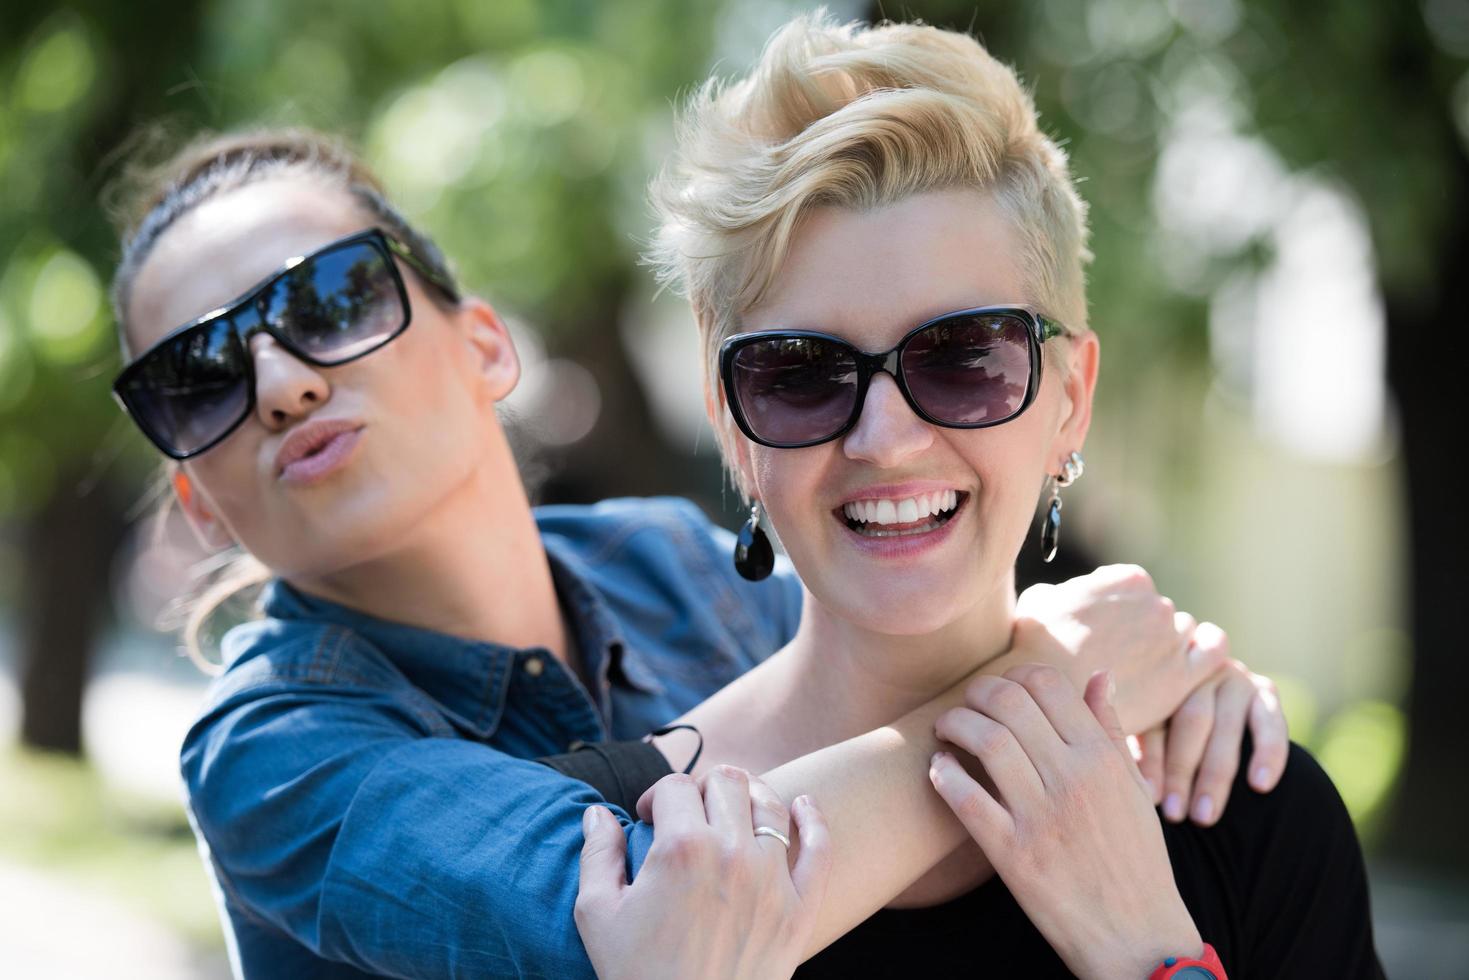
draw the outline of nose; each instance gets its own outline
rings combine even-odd
[[[867,462],[880,467],[896,466],[923,452],[933,444],[933,427],[918,416],[904,398],[893,377],[884,371],[873,375],[858,422],[843,440],[843,451],[848,458]]]
[[[330,398],[331,387],[319,370],[289,353],[265,333],[251,338],[250,346],[255,375],[256,395],[256,411],[261,422],[271,431],[279,431],[307,416]]]

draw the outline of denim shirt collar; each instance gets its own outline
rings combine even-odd
[[[378,648],[412,682],[471,730],[487,737],[498,728],[516,664],[534,655],[553,659],[545,648],[524,648],[470,639],[382,619],[300,590],[277,578],[266,586],[261,599],[264,613],[273,619],[321,621],[353,631]],[[555,539],[543,538],[557,595],[580,652],[587,675],[596,679],[595,690],[589,692],[605,723],[609,718],[609,682],[621,683],[654,695],[664,690],[653,670],[623,641],[622,632],[606,602],[589,581],[578,557]]]

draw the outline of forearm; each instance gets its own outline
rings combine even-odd
[[[902,894],[912,883],[969,839],[969,835],[930,785],[927,775],[930,759],[939,746],[933,724],[944,711],[963,703],[963,692],[973,675],[891,724],[787,762],[762,775],[788,803],[804,793],[818,802],[829,824],[832,847],[832,872],[809,952],[814,954]],[[978,669],[976,673],[1001,674],[1020,660],[1009,652]]]

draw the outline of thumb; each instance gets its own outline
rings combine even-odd
[[[579,889],[582,897],[595,901],[599,899],[615,899],[627,885],[625,865],[626,842],[620,823],[609,810],[601,806],[589,806],[584,809],[583,820],[584,844],[581,852]]]
[[[1118,752],[1123,759],[1135,782],[1143,792],[1151,798],[1151,793],[1139,770],[1115,709],[1115,684],[1110,670],[1102,670],[1094,673],[1089,679],[1084,694],[1084,700]]]

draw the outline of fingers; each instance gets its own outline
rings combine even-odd
[[[1208,737],[1213,727],[1217,682],[1210,680],[1193,692],[1169,721],[1167,756],[1165,764],[1163,810],[1165,818],[1176,823],[1185,819],[1194,775],[1199,767]]]
[[[1282,710],[1274,682],[1262,675],[1250,673],[1250,677],[1255,690],[1255,697],[1248,708],[1248,721],[1253,743],[1253,749],[1249,765],[1249,783],[1257,792],[1267,792],[1274,789],[1283,774],[1289,755],[1289,735],[1287,722]]]
[[[1074,744],[1094,738],[1095,726],[1076,689],[1065,673],[1053,666],[1041,663],[1020,664],[1006,671],[1003,677],[1022,685],[1042,712],[1058,737],[1068,744]]]
[[[1125,760],[1128,769],[1139,787],[1146,792],[1147,788],[1140,774],[1115,709],[1115,685],[1110,670],[1094,672],[1089,680],[1083,695],[1084,701],[1120,756]]]
[[[626,840],[619,822],[609,810],[600,806],[587,806],[583,814],[584,841],[580,861],[578,905],[584,902],[596,904],[615,899],[627,885],[625,863]]]
[[[1189,671],[1189,676],[1201,683],[1227,664],[1229,650],[1227,634],[1216,624],[1209,622],[1197,623],[1192,632],[1192,643],[1187,652]]]
[[[672,837],[676,839],[706,833],[708,825],[703,797],[694,779],[682,773],[675,773],[661,778],[645,796],[650,796],[650,818],[655,827],[655,846],[658,839]]]
[[[750,811],[748,815],[752,828],[769,827],[791,838],[790,813],[784,802],[776,792],[757,776],[750,774],[748,778],[748,787]],[[785,863],[787,856],[787,848],[774,838],[763,836],[755,837],[755,844],[762,852]]]
[[[806,909],[818,908],[823,901],[832,863],[832,847],[829,829],[824,816],[810,796],[803,795],[796,798],[791,809],[799,839],[799,852],[791,874],[792,884]]]
[[[1216,693],[1214,723],[1194,783],[1193,796],[1190,812],[1195,823],[1201,826],[1211,826],[1225,809],[1232,784],[1239,769],[1241,742],[1249,706],[1255,695],[1254,687],[1244,675],[1234,674],[1219,687]]]
[[[1147,786],[1150,798],[1154,806],[1161,805],[1163,798],[1165,751],[1167,746],[1167,728],[1161,724],[1139,736],[1141,755],[1139,762],[1139,770]]]
[[[960,707],[951,709],[940,716],[935,724],[935,732],[940,739],[950,742],[978,759],[1001,795],[1011,806],[1038,799],[1044,794],[1045,784],[1035,765],[1008,726],[971,708]],[[1006,683],[1023,693],[1023,689],[1010,682]]]
[[[1058,765],[1065,745],[1060,735],[1028,686],[1007,676],[980,675],[965,689],[965,699],[970,708],[1002,725],[1010,731],[1042,779]],[[1075,691],[1057,669],[1041,665],[1033,665],[1024,675],[1038,690],[1045,686],[1047,700],[1052,702],[1055,710],[1064,714],[1068,708],[1073,712],[1080,711]],[[1082,723],[1072,715],[1067,717],[1068,727],[1075,729]]]
[[[951,754],[942,751],[933,755],[929,772],[930,779],[936,790],[964,826],[970,835],[986,852],[997,853],[1007,846],[1015,831],[1013,818],[988,791],[969,775]]]
[[[752,840],[752,805],[748,774],[744,769],[720,764],[706,775],[703,782],[703,802],[709,825],[713,828],[717,837],[727,846],[736,848],[748,845]]]

